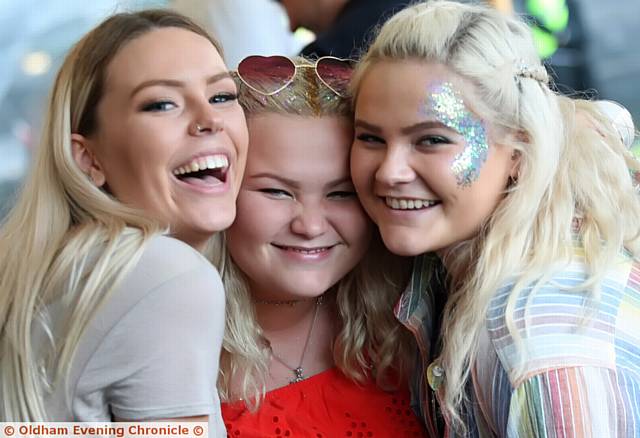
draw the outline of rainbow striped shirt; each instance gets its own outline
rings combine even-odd
[[[608,272],[601,285],[601,298],[585,319],[585,292],[567,289],[580,285],[587,276],[582,251],[577,247],[574,259],[532,295],[532,288],[525,288],[519,295],[515,308],[515,322],[521,336],[520,351],[506,328],[505,307],[514,283],[506,284],[497,291],[490,303],[486,318],[486,325],[480,336],[479,353],[471,371],[466,421],[470,437],[547,437],[640,438],[640,263],[622,255],[616,267]],[[422,416],[429,432],[435,437],[442,433],[434,425],[431,391],[426,381],[426,370],[430,362],[431,336],[435,319],[432,295],[427,284],[426,255],[415,258],[412,279],[395,309],[396,316],[415,336],[419,351],[412,383],[412,401],[414,409]],[[526,353],[523,368],[518,369],[518,351]],[[448,427],[443,436],[456,437],[456,433]],[[527,330],[523,329],[526,309]]]

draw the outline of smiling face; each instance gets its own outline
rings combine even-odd
[[[234,260],[249,279],[252,294],[261,299],[281,300],[314,297],[323,293],[343,277],[359,262],[367,248],[371,234],[371,224],[356,197],[349,173],[349,149],[352,138],[352,125],[346,117],[306,117],[266,113],[250,117],[249,122],[251,146],[246,173],[238,200],[238,217],[227,233],[229,250]]]
[[[394,253],[410,256],[432,251],[442,252],[452,245],[474,236],[502,198],[510,175],[515,175],[516,166],[512,148],[492,141],[493,130],[472,110],[471,103],[478,100],[470,83],[441,65],[415,61],[382,61],[369,68],[361,82],[355,110],[356,129],[351,158],[352,177],[362,204],[379,228],[386,246]]]
[[[235,201],[242,177],[246,158],[248,136],[243,112],[236,100],[236,88],[218,52],[206,38],[184,29],[168,27],[150,31],[126,44],[116,55],[107,69],[103,95],[97,108],[97,131],[85,137],[74,134],[74,141],[85,145],[95,157],[105,181],[104,187],[121,202],[142,210],[169,226],[173,235],[195,247],[200,247],[210,235],[229,226],[235,217]]]

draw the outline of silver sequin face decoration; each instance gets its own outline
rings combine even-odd
[[[426,102],[426,115],[434,118],[444,125],[462,135],[466,144],[464,150],[454,158],[451,168],[455,175],[459,186],[468,187],[479,178],[480,171],[487,158],[488,152],[488,144],[485,126],[482,120],[478,119],[467,109],[461,96],[454,88],[450,82],[437,82],[429,86]]]

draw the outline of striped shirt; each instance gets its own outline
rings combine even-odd
[[[573,261],[534,291],[533,287],[523,288],[515,304],[514,322],[521,339],[515,340],[506,326],[506,305],[514,283],[509,283],[497,290],[489,305],[485,325],[479,336],[478,356],[472,366],[465,420],[471,437],[591,437],[596,438],[619,437],[640,437],[640,263],[622,255],[619,263],[607,273],[601,284],[600,299],[594,304],[586,304],[586,292],[570,288],[579,287],[587,275],[583,255],[577,247]],[[428,284],[428,257],[420,256],[415,259],[411,281],[395,308],[396,316],[415,336],[419,352],[412,382],[412,405],[421,414],[432,437],[441,436],[434,423],[433,395],[426,381],[426,371],[430,362],[431,338],[436,318],[433,309],[434,300]],[[455,437],[456,433],[448,427],[444,436]],[[523,364],[519,363],[521,351],[524,355]]]

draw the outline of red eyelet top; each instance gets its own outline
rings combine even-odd
[[[386,392],[377,387],[373,381],[360,385],[347,378],[335,367],[297,383],[268,392],[258,411],[253,413],[246,408],[243,402],[222,403],[222,413],[229,438],[243,437],[278,438],[293,437],[326,438],[349,437],[355,438],[384,437],[402,438],[407,437],[426,437],[425,431],[409,405],[409,394],[407,389],[394,392]]]

